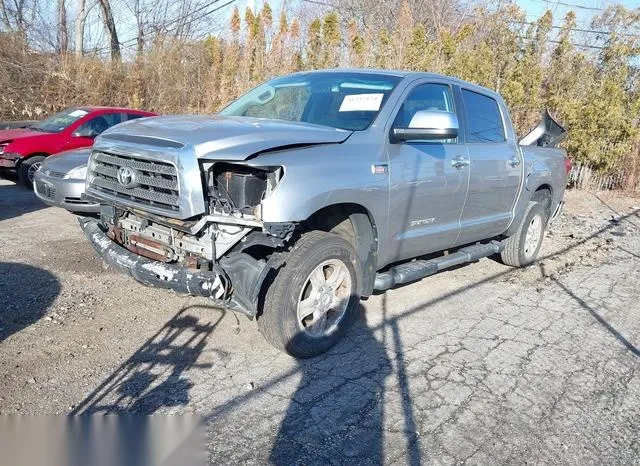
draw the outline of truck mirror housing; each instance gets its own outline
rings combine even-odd
[[[415,113],[410,122],[408,127],[393,127],[391,131],[391,142],[399,142],[413,140],[431,140],[452,139],[458,137],[459,125],[456,114],[452,112],[429,110],[423,110]]]

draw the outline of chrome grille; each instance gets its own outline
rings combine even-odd
[[[179,188],[177,171],[174,165],[165,162],[151,161],[135,157],[103,152],[94,152],[91,159],[88,178],[90,187],[93,191],[104,193],[122,200],[130,204],[136,204],[140,206],[152,206],[156,208],[172,212],[179,212]],[[135,171],[135,185],[130,187],[125,186],[118,181],[118,170],[123,167],[127,167]]]

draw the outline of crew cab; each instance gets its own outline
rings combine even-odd
[[[519,144],[504,100],[495,92],[455,78],[426,73],[365,70],[327,70],[282,76],[257,87],[214,116],[172,116],[128,122],[104,132],[95,142],[88,164],[86,183],[88,198],[100,204],[100,219],[80,219],[81,227],[103,260],[143,283],[212,299],[216,304],[256,319],[267,341],[297,357],[315,356],[335,344],[355,317],[360,299],[460,264],[496,254],[509,266],[526,266],[536,259],[546,226],[561,210],[568,164],[565,152],[555,147],[566,132],[546,113],[540,125]]]
[[[16,170],[21,181],[27,186],[32,187],[34,174],[42,162],[47,156],[69,150],[92,146],[95,137],[105,130],[119,123],[142,117],[156,115],[153,113],[134,109],[107,107],[73,107],[49,117],[26,128],[0,130],[0,168]]]

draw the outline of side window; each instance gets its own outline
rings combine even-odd
[[[89,135],[93,137],[97,136],[107,129],[121,122],[121,115],[118,113],[113,113],[109,114],[105,114],[94,117],[79,127],[76,131],[77,132],[83,135]]]
[[[127,117],[122,119],[124,120],[122,121],[128,121],[144,117],[147,115],[128,113],[124,115]]]
[[[430,83],[416,86],[409,94],[403,103],[394,121],[394,127],[408,128],[414,115],[419,111],[426,110],[432,111],[455,112],[453,96],[450,86],[443,84]],[[449,139],[445,140],[435,140],[430,142],[436,142],[455,143],[456,139]]]
[[[504,127],[498,103],[492,98],[463,88],[462,95],[467,117],[467,142],[474,143],[501,142],[506,141]]]
[[[448,85],[431,83],[420,85],[414,88],[407,97],[402,105],[393,126],[408,127],[415,113],[422,110],[428,110],[454,112],[453,99],[451,89]]]

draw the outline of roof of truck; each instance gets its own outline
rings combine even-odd
[[[446,79],[467,88],[500,97],[500,96],[495,90],[488,88],[454,77],[436,73],[418,71],[398,70],[381,69],[371,68],[331,68],[333,69],[312,70],[299,72],[295,74],[316,73],[339,72],[345,72],[364,73],[381,75],[394,76],[404,78],[410,77],[425,78]]]

